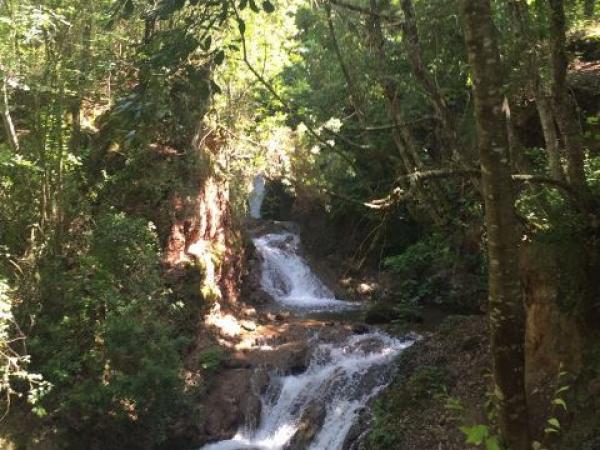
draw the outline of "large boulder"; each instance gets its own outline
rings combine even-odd
[[[214,385],[204,404],[210,409],[204,425],[206,435],[209,441],[228,439],[232,437],[242,425],[256,426],[261,414],[261,402],[260,395],[268,381],[263,372],[252,369],[241,368],[223,371],[219,376],[219,382]]]

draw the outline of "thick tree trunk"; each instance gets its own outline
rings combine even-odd
[[[566,19],[562,0],[548,0],[550,11],[550,38],[553,80],[553,98],[555,106],[555,112],[558,126],[564,141],[567,161],[567,179],[573,186],[582,191],[586,191],[586,182],[584,170],[584,153],[582,133],[577,109],[575,103],[568,90],[567,79],[568,60],[565,48]]]
[[[510,171],[506,119],[503,113],[502,76],[499,68],[501,64],[491,16],[490,0],[460,0],[465,19],[465,38],[473,77],[476,119],[484,198],[489,268],[489,303],[492,350],[494,361],[494,381],[501,394],[500,398],[499,425],[509,450],[531,450],[524,372],[524,343],[525,331],[524,310],[519,276],[518,255],[519,236],[517,220],[514,207],[515,193]]]

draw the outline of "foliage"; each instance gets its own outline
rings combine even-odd
[[[214,346],[207,349],[200,353],[199,358],[199,362],[201,367],[205,370],[211,372],[215,372],[220,368],[224,358],[224,353],[222,349],[218,346]]]
[[[33,367],[45,376],[55,388],[41,400],[40,405],[48,419],[62,423],[61,437],[67,446],[79,445],[94,446],[108,440],[132,448],[147,448],[163,441],[168,427],[178,416],[177,411],[186,406],[180,376],[180,347],[187,342],[177,337],[169,324],[158,319],[167,312],[169,299],[159,272],[156,235],[146,222],[118,213],[108,213],[99,217],[95,226],[84,231],[81,238],[87,247],[86,252],[81,250],[62,261],[48,260],[42,263],[40,275],[43,288],[37,314],[41,319],[32,331],[29,343]],[[83,437],[80,430],[88,430]]]
[[[2,398],[0,404],[5,409],[1,416],[3,420],[10,412],[10,408],[13,397],[21,397],[26,394],[28,402],[33,405],[34,411],[41,411],[38,403],[51,387],[50,383],[43,380],[41,376],[28,370],[28,366],[30,362],[30,355],[23,353],[26,347],[23,345],[25,338],[20,331],[19,327],[14,318],[12,311],[14,300],[14,293],[10,288],[6,280],[0,278],[0,394]],[[27,389],[21,389],[24,383]]]
[[[472,255],[466,254],[460,246],[464,244],[455,242],[440,232],[432,232],[406,248],[403,252],[397,255],[387,257],[384,261],[384,267],[395,274],[401,281],[395,299],[399,304],[417,305],[432,304],[439,304],[455,311],[476,311],[479,303],[478,297],[482,291],[483,277],[482,262],[478,254]],[[470,278],[472,285],[468,286],[463,283],[457,285],[457,280],[466,274],[473,275],[473,271],[479,274]]]
[[[259,172],[277,180],[267,207],[273,217],[289,217],[293,198],[313,203],[339,233],[328,248],[348,247],[354,255],[352,269],[382,269],[395,276],[394,314],[407,318],[424,303],[440,304],[455,312],[479,311],[487,265],[481,253],[483,214],[479,189],[467,175],[420,180],[411,173],[476,168],[472,93],[473,81],[467,63],[463,24],[455,0],[414,0],[416,37],[408,35],[406,2],[353,2],[353,10],[333,4],[244,0],[102,0],[91,2],[68,0],[4,0],[0,5],[0,39],[3,129],[0,133],[0,351],[11,356],[2,360],[0,389],[13,401],[17,419],[7,416],[8,432],[20,446],[49,435],[65,448],[151,448],[167,444],[190,404],[181,375],[186,346],[197,330],[198,293],[168,286],[160,263],[178,198],[189,199],[208,174],[229,181],[235,221],[243,216],[249,179]],[[494,2],[493,14],[501,50],[504,85],[517,139],[512,170],[543,178],[549,175],[550,150],[534,108],[541,96],[552,97],[553,73],[548,2]],[[553,180],[561,184],[516,184],[524,242],[592,241],[597,233],[595,210],[600,189],[597,110],[579,110],[585,132],[583,167],[587,194],[571,196],[571,180]],[[408,380],[408,385],[428,399],[440,390],[445,375],[430,367]],[[583,15],[582,2],[566,3],[569,32],[593,36],[596,23]],[[203,371],[218,371],[225,356],[216,346],[199,355]],[[494,445],[495,432],[484,427],[464,428],[470,442]],[[571,165],[564,129],[558,126],[561,166]],[[377,434],[373,448],[393,447],[392,432]],[[510,6],[522,4],[527,17],[524,35],[520,35],[518,17]],[[576,276],[566,286],[576,297],[582,281]],[[371,202],[391,194],[390,205]],[[373,4],[378,14],[361,14]],[[593,38],[585,54],[594,54]]]

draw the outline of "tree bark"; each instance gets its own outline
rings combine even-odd
[[[506,119],[502,110],[503,103],[501,62],[491,15],[490,0],[460,0],[465,22],[465,37],[473,78],[473,88],[485,210],[489,272],[489,312],[495,384],[499,392],[500,409],[499,414],[500,430],[509,450],[531,450],[524,372],[524,343],[525,331],[524,310],[519,276],[518,255],[519,236],[517,219],[514,208],[515,192],[510,172]]]
[[[548,165],[548,172],[550,176],[559,181],[565,181],[565,176],[561,161],[560,141],[557,130],[552,103],[547,94],[539,70],[540,59],[538,53],[539,37],[532,32],[532,23],[529,7],[524,0],[509,0],[508,5],[515,32],[516,52],[524,56],[522,59],[525,70],[524,76],[525,80],[523,88],[530,95],[534,97],[544,136]]]
[[[546,144],[546,149],[548,161],[548,172],[551,177],[559,181],[564,181],[565,178],[561,160],[559,139],[551,103],[544,94],[540,92],[536,96],[536,106],[540,120]]]
[[[8,95],[7,76],[3,72],[2,77],[2,118],[5,130],[6,135],[10,146],[13,151],[16,152],[19,150],[20,146],[18,136],[15,129],[10,112],[9,93]]]
[[[550,8],[550,39],[553,81],[553,97],[557,122],[560,131],[563,138],[566,152],[568,181],[580,190],[585,191],[587,187],[584,170],[584,149],[582,132],[576,105],[568,90],[567,79],[568,60],[565,48],[566,36],[566,21],[563,0],[547,0]]]

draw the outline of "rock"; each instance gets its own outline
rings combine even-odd
[[[365,322],[370,325],[390,323],[396,321],[402,321],[410,323],[424,323],[424,318],[417,308],[406,307],[402,307],[393,303],[385,302],[377,302],[366,311]]]
[[[315,401],[308,406],[302,416],[300,424],[297,431],[286,446],[284,450],[302,450],[307,449],[322,426],[326,415],[326,405]]]
[[[352,333],[362,335],[360,334],[365,334],[369,332],[370,330],[368,326],[364,324],[355,324],[352,328]]]
[[[362,442],[366,436],[367,432],[371,426],[372,422],[372,415],[366,407],[357,412],[358,418],[350,429],[342,446],[342,450],[358,450],[361,446]]]
[[[239,427],[244,421],[246,414],[244,410],[247,403],[244,399],[251,390],[250,382],[252,373],[251,369],[234,369],[221,372],[219,382],[210,393],[206,400],[206,404],[210,411],[205,423],[205,432],[211,440],[218,440],[227,439],[233,436]]]
[[[480,340],[477,336],[472,336],[464,340],[461,346],[461,349],[466,352],[470,352],[476,349],[480,344]]]
[[[367,311],[365,317],[365,322],[370,325],[383,324],[389,323],[399,318],[398,314],[395,310],[393,305],[389,303],[377,302],[370,307]]]
[[[242,368],[226,370],[219,374],[219,383],[215,384],[205,401],[205,408],[210,412],[205,419],[204,430],[208,441],[228,439],[232,437],[242,425],[256,428],[260,419],[262,406],[261,395],[268,383],[268,375],[260,370]]]
[[[226,359],[222,361],[222,367],[226,369],[247,369],[252,367],[251,363],[246,360],[242,353],[234,357]]]
[[[255,331],[257,327],[255,322],[248,320],[242,320],[238,323],[240,323],[241,327],[247,331]]]
[[[288,373],[293,375],[297,375],[306,371],[308,362],[308,346],[302,342],[286,344],[279,347],[278,351],[282,355],[278,364],[280,370],[284,373]]]

